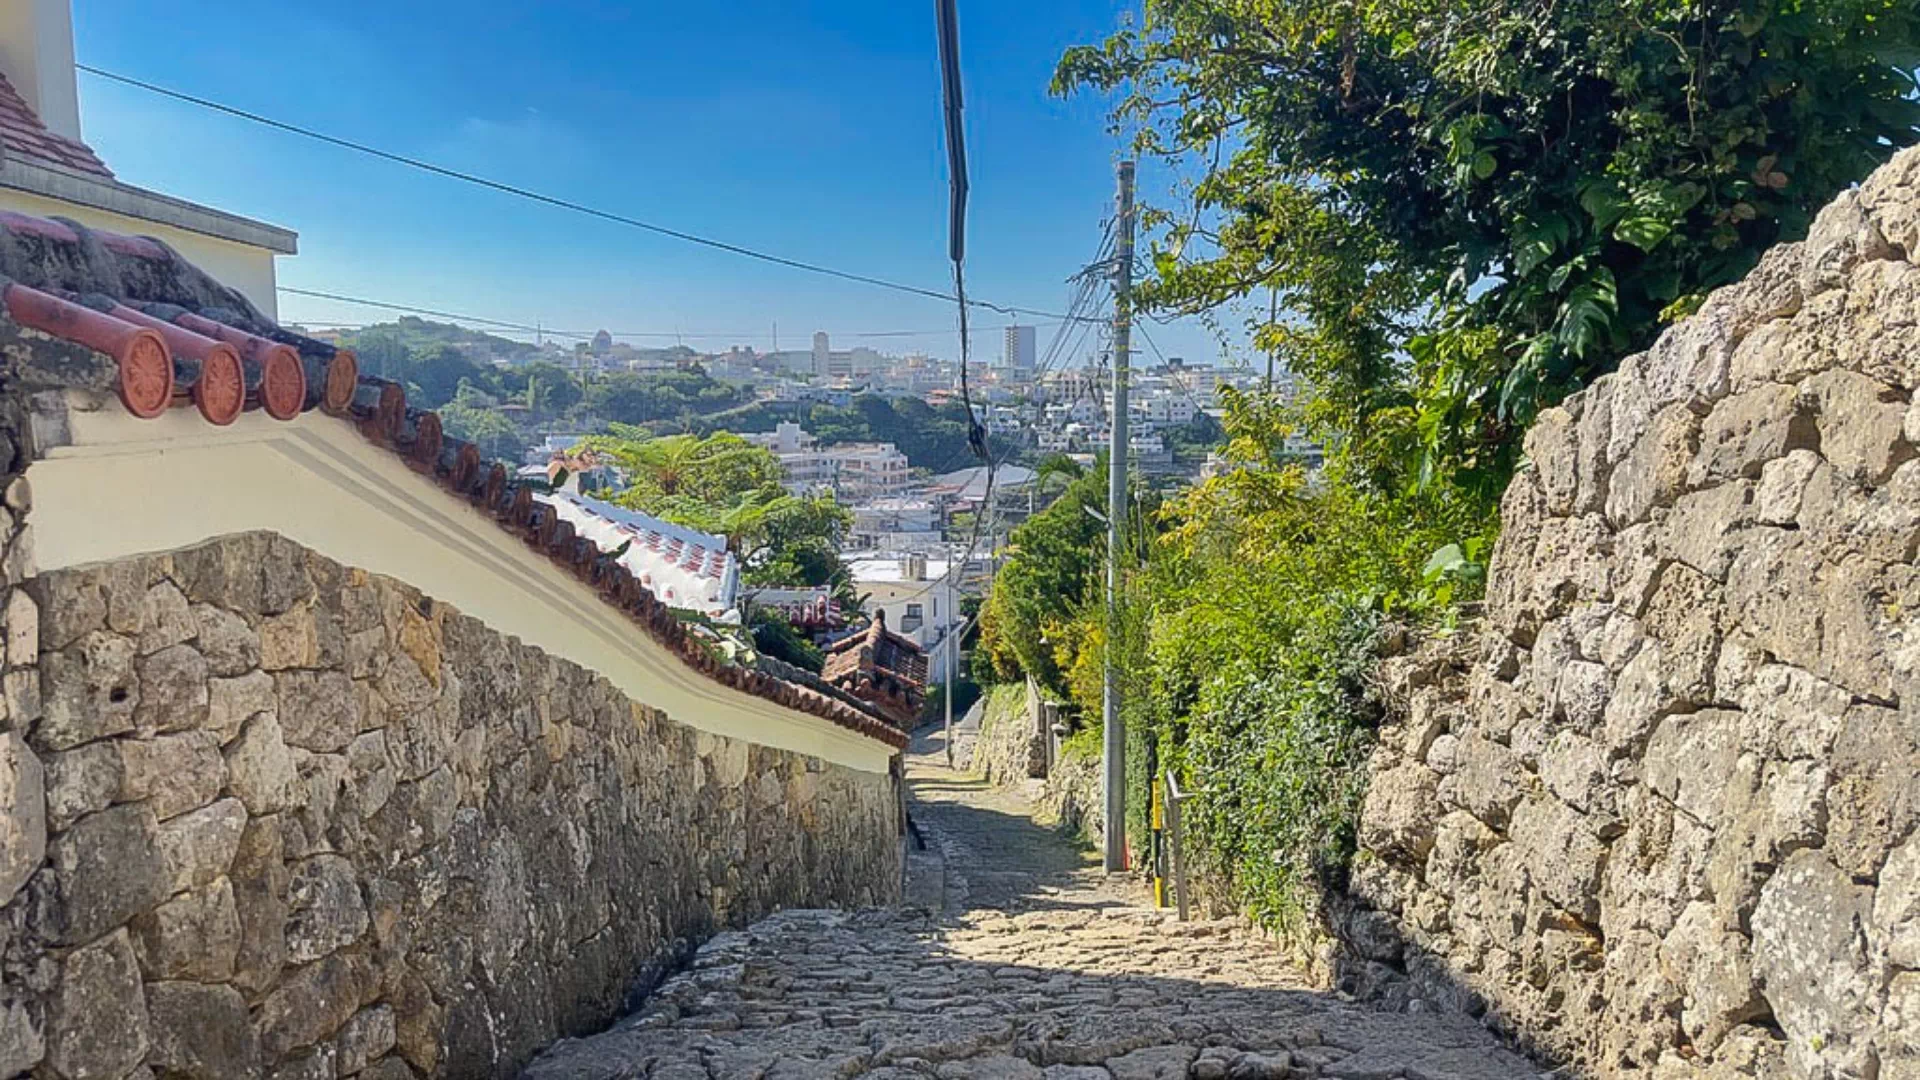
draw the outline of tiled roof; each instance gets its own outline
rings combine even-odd
[[[117,394],[130,413],[146,419],[191,403],[210,424],[230,424],[243,410],[259,409],[282,421],[314,409],[342,419],[457,499],[465,500],[565,568],[688,665],[723,685],[814,715],[898,749],[907,737],[882,709],[761,670],[730,663],[697,640],[667,602],[658,598],[625,563],[600,549],[530,486],[512,483],[505,465],[484,462],[476,445],[444,435],[438,414],[409,407],[401,384],[360,374],[353,353],[284,329],[261,315],[238,293],[209,278],[158,240],[89,230],[75,222],[0,212],[0,318],[103,353],[115,362]]]
[[[716,618],[734,609],[741,568],[725,537],[711,535],[596,499],[564,492],[538,498],[552,507],[580,535],[594,542],[602,553],[618,553],[619,560],[650,591],[674,607],[695,610]]]
[[[875,706],[901,727],[910,726],[922,706],[927,675],[927,657],[915,642],[886,630],[884,611],[877,613],[867,628],[831,645],[823,667],[822,678]]]
[[[6,79],[0,75],[0,145],[6,153],[111,180],[114,175],[87,144],[51,132]]]

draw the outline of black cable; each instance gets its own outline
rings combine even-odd
[[[785,267],[938,300],[956,303],[960,298],[933,290],[764,252],[661,225],[389,151],[127,76],[78,62],[76,70],[179,101],[451,179],[694,244]],[[970,304],[1009,315],[1027,314],[1049,319],[1061,317],[1048,312],[975,300]]]
[[[485,317],[447,312],[431,308],[282,285],[275,285],[278,292],[388,310],[484,324],[499,329],[589,340],[598,333],[525,324]],[[615,339],[650,337],[684,337],[738,340],[754,337],[754,332],[644,331],[607,331]],[[952,330],[894,330],[844,333],[843,337],[862,338],[948,335]],[[357,324],[305,321],[305,325],[336,327],[346,329],[365,329],[364,325]]]

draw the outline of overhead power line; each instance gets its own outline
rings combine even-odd
[[[665,226],[623,214],[427,161],[331,134],[87,64],[77,63],[76,68],[92,75],[164,97],[450,179],[693,244],[792,269],[947,302],[963,302],[954,294],[778,255]],[[1052,319],[1061,317],[1053,313],[973,299],[963,303],[1011,315],[1023,314]]]
[[[415,314],[479,324],[498,330],[589,340],[598,332],[565,329],[451,312],[432,308],[283,285],[277,285],[276,290],[282,293],[410,314]],[[612,331],[608,335],[616,339],[647,338],[707,338],[742,341],[754,338],[758,331]],[[894,330],[845,332],[834,335],[843,338],[893,338],[949,335],[955,333],[951,327],[934,330]],[[362,325],[309,320],[299,320],[310,326],[331,326],[360,329]],[[1004,327],[974,328],[974,334],[984,334],[1004,330]],[[1054,325],[1049,322],[1034,325]]]

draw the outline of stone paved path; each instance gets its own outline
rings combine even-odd
[[[1078,1080],[1149,1080],[1323,1077],[1364,1080],[1529,1080],[1539,1072],[1469,1021],[1426,1014],[1383,1014],[1312,990],[1262,942],[1225,923],[1178,923],[1146,906],[1138,889],[1102,876],[1095,857],[1033,819],[1025,799],[945,769],[936,738],[917,739],[907,769],[915,820],[941,859],[918,860],[914,894],[945,910],[791,911],[712,940],[638,1012],[602,1035],[555,1045],[527,1070],[529,1079],[792,1080],[799,1078]]]

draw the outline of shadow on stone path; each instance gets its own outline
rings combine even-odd
[[[908,776],[913,818],[940,860],[920,860],[921,872],[938,873],[938,905],[858,912],[790,911],[714,938],[700,949],[690,969],[666,981],[641,1009],[601,1035],[558,1043],[528,1067],[526,1077],[668,1080],[794,1080],[800,1078],[1083,1080],[1338,1078],[1345,1080],[1521,1080],[1539,1072],[1464,1017],[1380,1013],[1313,990],[1270,948],[1231,923],[1180,923],[1147,907],[1138,885],[1104,876],[1086,848],[1034,819],[1024,796],[946,769],[938,739],[921,736],[910,751]]]

